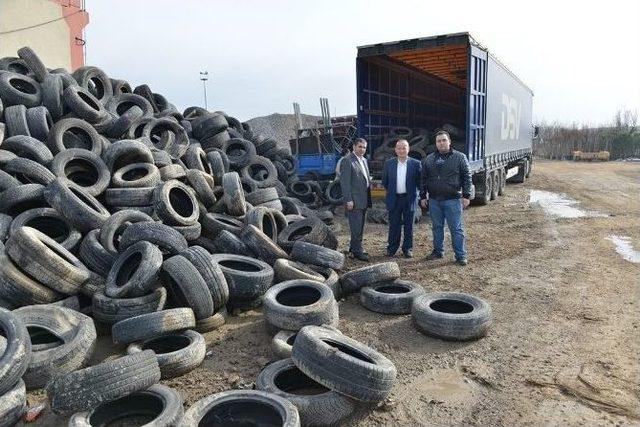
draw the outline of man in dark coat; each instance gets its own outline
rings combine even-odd
[[[367,208],[371,206],[370,182],[371,180],[367,160],[364,156],[367,146],[367,141],[362,138],[357,138],[353,144],[353,151],[342,159],[340,167],[340,182],[345,206],[345,210],[349,223],[351,237],[349,250],[354,258],[364,261],[368,261],[368,254],[363,250],[362,241]]]
[[[436,145],[437,151],[428,155],[423,162],[422,168],[421,191],[421,204],[424,208],[428,207],[432,223],[433,241],[433,252],[427,256],[427,261],[442,258],[444,254],[443,242],[444,238],[444,223],[446,219],[451,235],[456,261],[460,266],[468,265],[463,226],[463,218],[462,211],[469,205],[472,183],[468,160],[464,154],[451,148],[451,141],[448,132],[439,130],[436,134]]]
[[[413,227],[417,196],[419,190],[421,173],[421,164],[418,160],[408,157],[409,145],[406,140],[402,139],[396,142],[395,149],[396,157],[387,160],[384,165],[382,183],[386,191],[386,203],[389,219],[389,227],[387,251],[387,256],[393,257],[400,246],[401,230],[404,229],[404,237],[402,247],[402,252],[406,258],[413,258]]]

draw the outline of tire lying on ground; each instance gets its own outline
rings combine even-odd
[[[181,255],[187,259],[198,271],[204,280],[210,292],[212,298],[214,313],[225,307],[229,297],[229,290],[227,282],[223,272],[218,264],[212,261],[211,255],[207,250],[200,246],[195,245],[190,247],[187,251],[182,252]]]
[[[46,304],[55,302],[63,298],[63,295],[44,286],[31,278],[19,269],[4,253],[4,251],[0,251],[0,298],[8,302],[13,306],[18,307],[35,304]]]
[[[424,294],[424,290],[419,284],[399,279],[392,282],[385,282],[361,288],[360,295],[360,300],[363,306],[369,310],[380,313],[387,314],[410,314],[413,301],[417,296]]]
[[[196,325],[194,329],[200,333],[204,333],[219,329],[223,325],[226,323],[227,316],[227,312],[226,307],[223,307],[215,313],[210,317],[204,319],[196,320]]]
[[[229,298],[228,307],[232,307],[236,304],[254,300],[262,296],[273,283],[274,273],[273,269],[269,264],[251,257],[239,255],[221,253],[221,254],[211,254],[211,259],[219,265],[226,279],[229,290]]]
[[[153,198],[154,205],[154,209],[159,218],[167,225],[186,226],[195,224],[198,220],[199,216],[198,202],[194,191],[182,182],[175,180],[170,180],[156,187]]]
[[[132,317],[121,321],[113,325],[112,330],[112,337],[115,344],[128,344],[132,342],[148,339],[173,332],[178,332],[195,327],[195,318],[193,312],[190,308],[174,308]]]
[[[341,252],[317,245],[301,241],[295,241],[292,247],[291,254],[292,259],[301,262],[309,264],[313,264],[338,270],[343,268],[345,260],[345,256]]]
[[[146,295],[140,297],[126,298],[112,298],[107,296],[102,292],[95,293],[92,298],[92,315],[95,320],[102,322],[108,325],[112,325],[122,320],[137,316],[162,310],[165,306],[167,297],[166,290],[161,287]]]
[[[206,348],[204,337],[200,333],[190,330],[179,333],[174,333],[148,339],[138,343],[131,344],[127,349],[127,354],[134,354],[146,350],[153,350],[156,355],[161,374],[162,379],[167,379],[177,377],[189,372],[199,366],[205,358]]]
[[[453,292],[429,293],[418,297],[413,301],[411,315],[418,330],[426,334],[447,340],[470,340],[480,338],[486,334],[492,322],[492,313],[490,305],[485,301],[472,295]]]
[[[12,312],[0,308],[0,328],[1,334],[6,340],[6,347],[0,355],[0,396],[4,395],[15,387],[27,369],[31,356],[31,343],[27,329],[23,322]]]
[[[93,366],[55,377],[46,387],[47,396],[52,410],[59,414],[87,410],[102,403],[118,399],[136,391],[145,390],[160,381],[161,374],[155,355],[151,350],[125,356]]]
[[[276,282],[283,282],[283,281],[300,279],[311,280],[319,282],[324,282],[324,277],[306,265],[301,263],[284,259],[277,259],[273,266],[276,278]]]
[[[380,401],[388,396],[396,380],[396,369],[392,362],[380,353],[369,347],[340,333],[319,326],[306,326],[299,331],[293,345],[292,358],[296,366],[308,376],[328,388],[358,400],[369,401]]]
[[[333,249],[337,249],[337,240],[328,226],[316,218],[307,218],[289,224],[285,229],[281,231],[278,237],[278,243],[284,248],[291,247],[295,241],[301,241],[327,247]]]
[[[106,401],[87,411],[75,413],[69,420],[69,427],[107,426],[116,423],[136,423],[143,419],[149,422],[145,425],[156,427],[172,427],[178,425],[184,414],[183,403],[180,394],[175,390],[161,384],[155,384],[147,389],[134,392],[113,401]]]
[[[116,259],[116,254],[113,254],[107,251],[98,240],[100,229],[95,229],[86,234],[82,241],[81,241],[78,254],[81,260],[88,266],[90,270],[95,272],[103,277],[107,277],[112,266]]]
[[[297,331],[282,330],[275,334],[271,342],[271,348],[274,355],[279,359],[285,359],[291,357],[292,349],[297,335]]]
[[[273,327],[277,329],[291,330],[296,331],[307,325],[320,325],[327,324],[333,326],[337,326],[339,318],[338,305],[330,289],[321,283],[309,280],[289,280],[273,286],[265,293],[263,304],[263,311],[266,322]]]
[[[364,286],[370,286],[377,283],[392,281],[398,279],[400,276],[400,271],[396,262],[385,262],[363,267],[347,272],[340,277],[340,281],[343,292],[348,293],[356,292]]]
[[[323,283],[331,289],[333,293],[336,300],[342,297],[343,293],[339,278],[339,277],[336,271],[330,268],[313,265],[309,265],[310,268],[322,275],[324,279]]]
[[[297,407],[302,425],[307,426],[327,426],[340,425],[352,415],[357,405],[355,400],[329,389],[310,378],[298,369],[289,357],[270,364],[261,371],[256,381],[256,389],[276,394],[288,400]]]
[[[19,308],[14,312],[27,328],[31,336],[33,351],[26,371],[23,378],[28,389],[42,388],[54,376],[67,374],[84,366],[92,354],[96,339],[96,332],[93,321],[90,317],[68,308],[51,305],[38,305]],[[48,336],[54,336],[59,341],[59,345],[37,351],[39,343],[49,341]],[[38,339],[37,332],[44,332]]]
[[[187,307],[191,308],[196,319],[202,319],[212,316],[214,312],[212,296],[206,283],[196,267],[183,256],[177,255],[166,260],[162,265],[161,278],[162,282],[167,289],[168,293],[173,304],[178,307]]]
[[[289,401],[275,394],[254,390],[230,390],[208,396],[196,402],[186,411],[180,427],[191,427],[199,425],[242,426],[254,425],[280,427],[300,427],[300,421],[297,408]]]

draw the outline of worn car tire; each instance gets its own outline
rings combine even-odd
[[[57,178],[48,185],[44,192],[44,196],[48,203],[55,209],[74,227],[83,232],[87,232],[100,227],[108,218],[110,214],[104,206],[94,197],[88,193],[81,187],[62,178]]]
[[[0,399],[0,427],[13,427],[20,421],[27,408],[26,389],[24,381],[19,379],[14,386],[3,394]]]
[[[47,139],[47,145],[53,155],[70,148],[82,148],[93,152],[98,155],[101,155],[103,151],[103,145],[102,138],[90,123],[77,118],[63,118],[55,123],[50,130]]]
[[[21,182],[26,184],[31,183],[41,184],[46,186],[53,181],[56,177],[48,168],[32,160],[25,158],[16,158],[7,162],[3,167],[4,171],[12,175]]]
[[[112,326],[112,337],[115,344],[126,344],[151,338],[174,332],[178,332],[195,327],[195,319],[194,314],[191,308],[175,308],[144,314],[119,321]]]
[[[195,266],[188,261],[184,256],[176,255],[166,260],[162,265],[161,278],[163,283],[175,305],[179,307],[190,307],[196,319],[202,319],[212,316],[214,312],[213,305],[212,296],[207,285]]]
[[[346,294],[356,292],[364,286],[370,286],[377,283],[393,281],[400,277],[400,270],[396,262],[385,262],[367,266],[347,272],[340,277],[341,287]]]
[[[210,332],[219,328],[226,323],[227,315],[227,311],[225,307],[222,307],[218,312],[214,313],[214,315],[204,319],[196,320],[196,325],[194,329],[200,333],[205,333]]]
[[[31,341],[25,324],[19,318],[16,314],[4,309],[0,309],[0,328],[2,335],[6,340],[6,347],[0,355],[0,396],[4,395],[12,389],[18,383],[28,367],[31,356]]]
[[[102,226],[99,232],[99,241],[106,250],[114,255],[118,253],[119,243],[118,245],[119,239],[123,231],[129,224],[138,222],[153,221],[153,219],[148,215],[136,210],[124,210],[112,214]]]
[[[116,254],[110,252],[103,247],[98,238],[100,230],[99,229],[95,229],[86,234],[80,244],[78,255],[81,260],[93,271],[104,277],[108,275],[111,268],[116,259]]]
[[[275,274],[276,283],[278,283],[290,280],[297,280],[301,279],[322,282],[325,280],[323,276],[304,264],[284,259],[277,259],[273,266]]]
[[[155,245],[146,241],[140,241],[128,247],[125,251],[118,255],[107,277],[106,282],[105,294],[111,298],[138,297],[149,293],[156,288],[160,286],[159,275],[163,260],[162,251]]]
[[[57,154],[54,158],[51,164],[51,170],[56,176],[65,178],[81,187],[90,195],[95,196],[102,194],[109,185],[111,179],[111,175],[106,165],[100,157],[91,151],[83,149],[68,149]]]
[[[129,298],[111,298],[107,296],[102,292],[98,292],[93,295],[92,302],[92,314],[95,319],[108,325],[112,325],[122,320],[137,316],[162,310],[166,304],[167,294],[165,289],[161,287],[156,289],[150,293],[141,297]]]
[[[170,225],[186,226],[195,224],[198,220],[199,216],[198,202],[194,190],[189,187],[185,184],[176,180],[170,180],[158,186],[154,189],[153,204],[155,211],[158,216],[165,224]]]
[[[492,322],[491,316],[492,312],[489,304],[480,298],[468,294],[452,292],[442,292],[422,295],[414,299],[411,313],[416,327],[423,333],[447,340],[470,340],[480,338],[486,334]]]
[[[420,295],[424,294],[424,289],[419,284],[403,280],[398,279],[392,282],[385,282],[363,287],[360,292],[360,302],[368,310],[384,314],[410,314],[412,306],[413,300]]]
[[[37,304],[46,304],[55,302],[63,298],[63,295],[35,281],[19,269],[4,253],[4,251],[0,251],[0,298],[7,301],[15,307]]]
[[[184,251],[188,248],[188,244],[185,238],[179,232],[164,224],[156,222],[140,222],[129,225],[123,232],[120,241],[120,250],[124,250],[133,244],[141,240],[145,240],[158,246],[163,252],[163,254],[169,254],[174,255]]]
[[[291,254],[291,258],[302,263],[313,264],[334,269],[341,269],[344,267],[345,257],[341,252],[311,243],[300,241],[295,241],[292,247]]]
[[[229,290],[229,302],[232,305],[236,302],[253,300],[263,295],[272,284],[274,275],[273,268],[267,263],[248,256],[236,255],[225,253],[212,254],[212,258],[214,262],[218,263],[226,279]]]
[[[1,144],[2,149],[13,153],[22,158],[32,160],[44,166],[49,166],[54,157],[52,153],[45,143],[35,138],[23,135],[18,135],[16,136],[6,138]]]
[[[212,260],[211,255],[206,249],[200,246],[191,246],[189,249],[181,253],[198,271],[204,280],[210,292],[212,299],[214,312],[216,312],[225,306],[229,296],[229,291],[227,282],[223,272],[218,264]]]
[[[240,237],[250,250],[259,258],[272,265],[279,259],[288,259],[289,255],[282,249],[268,236],[255,226],[249,224],[244,226],[241,232]]]

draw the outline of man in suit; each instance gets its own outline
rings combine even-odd
[[[348,154],[341,162],[340,169],[340,181],[346,213],[349,223],[351,237],[349,250],[353,257],[360,260],[365,261],[369,260],[368,254],[363,250],[362,241],[367,208],[371,206],[370,178],[367,160],[364,156],[367,146],[367,141],[362,138],[358,138],[353,143],[353,148],[352,153]]]
[[[404,237],[402,247],[403,255],[407,258],[412,258],[413,234],[413,227],[417,196],[419,189],[421,173],[421,164],[418,160],[408,157],[409,145],[406,140],[401,139],[396,142],[395,149],[396,157],[387,160],[384,166],[382,183],[386,190],[386,204],[389,216],[389,226],[387,256],[393,257],[400,246],[401,230],[404,229]]]

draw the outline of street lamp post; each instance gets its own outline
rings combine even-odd
[[[200,74],[200,79],[203,83],[204,101],[206,111],[207,109],[208,111],[207,98],[206,82],[208,79],[208,71],[201,71]]]

